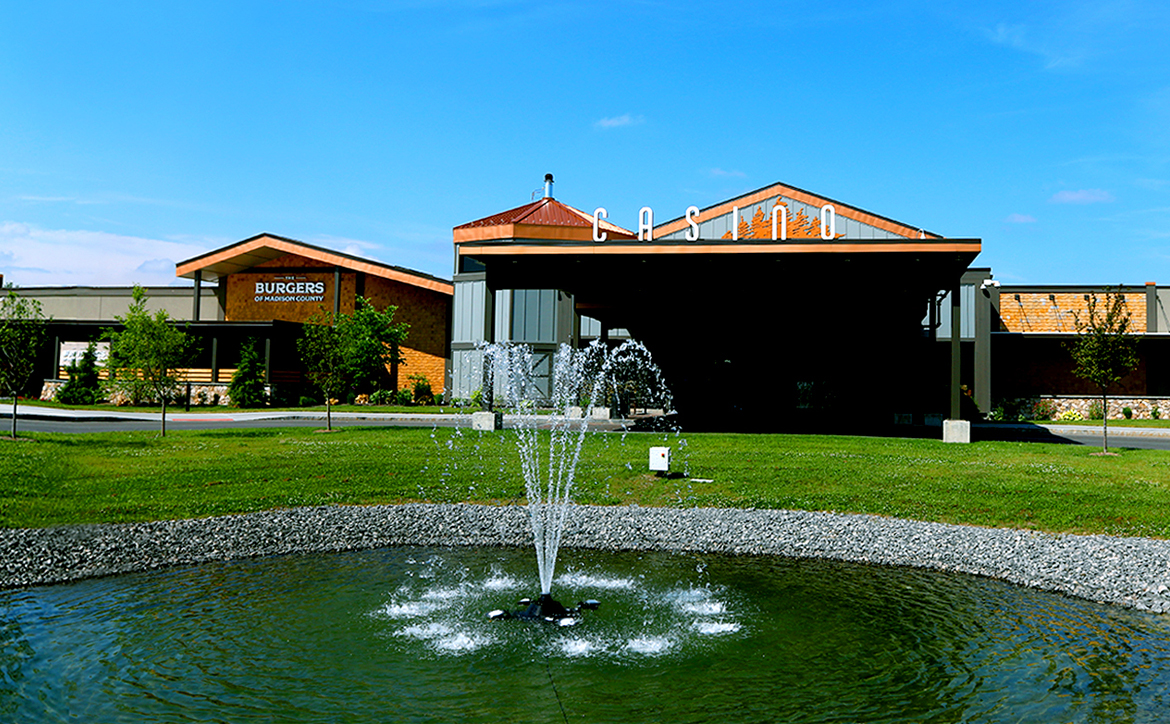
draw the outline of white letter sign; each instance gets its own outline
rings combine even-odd
[[[772,210],[772,232],[771,237],[773,241],[777,240],[777,233],[778,229],[777,220],[777,213],[780,217],[780,224],[779,231],[781,240],[787,240],[787,207],[776,203]]]
[[[599,207],[594,211],[593,218],[593,242],[604,242],[607,238],[607,232],[605,232],[600,230],[599,219],[603,218],[607,218],[607,210],[603,207]]]
[[[699,226],[696,220],[699,210],[697,207],[692,205],[687,208],[685,213],[685,217],[690,229],[685,236],[686,241],[696,241],[699,237]]]
[[[653,241],[653,210],[649,207],[642,207],[639,212],[639,220],[638,237],[639,241]]]
[[[821,207],[820,214],[820,220],[821,224],[820,235],[823,240],[830,240],[836,238],[835,225],[835,208],[831,205],[827,204]]]

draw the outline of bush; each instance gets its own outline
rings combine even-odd
[[[1133,418],[1133,411],[1130,407],[1126,406],[1127,407],[1123,407],[1122,411],[1124,418],[1128,420]]]
[[[1155,420],[1160,419],[1160,410],[1158,406],[1154,405],[1151,409],[1150,413],[1151,419]]]
[[[1037,400],[1032,407],[1032,419],[1037,420],[1051,420],[1055,412],[1055,404],[1050,400]]]
[[[306,396],[302,396],[299,398],[298,405],[301,407],[308,407],[313,406],[320,404],[314,398]]]
[[[413,392],[409,389],[404,388],[396,391],[396,404],[405,406],[411,404],[413,400]]]
[[[1074,410],[1066,410],[1059,415],[1058,420],[1063,421],[1079,421],[1084,420],[1084,416],[1080,413]]]
[[[58,392],[56,398],[60,403],[74,405],[88,405],[97,403],[103,398],[101,383],[99,379],[96,358],[95,343],[90,342],[80,359],[69,365],[68,370],[69,378]]]
[[[414,374],[408,378],[412,383],[412,399],[414,404],[421,405],[433,405],[435,401],[432,389],[428,379],[424,375],[418,374]]]
[[[228,390],[228,396],[233,406],[241,408],[252,408],[265,406],[268,402],[268,395],[265,389],[264,380],[264,369],[256,350],[254,340],[249,340],[241,348],[239,360]]]
[[[388,390],[381,389],[376,391],[369,396],[370,403],[374,405],[390,405],[395,403],[397,399],[397,395],[395,392]]]
[[[1100,420],[1104,419],[1104,409],[1101,402],[1094,401],[1089,405],[1088,415],[1088,419],[1093,420]]]

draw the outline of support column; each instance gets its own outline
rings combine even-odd
[[[211,384],[218,384],[219,367],[218,358],[218,337],[212,337],[211,356]]]
[[[990,337],[992,313],[992,293],[994,287],[982,285],[983,279],[974,282],[979,285],[975,294],[974,389],[974,399],[980,411],[985,414],[991,410],[991,362]]]
[[[272,341],[271,337],[265,337],[264,356],[264,381],[265,385],[269,385],[271,382],[271,346]]]
[[[961,324],[962,320],[961,303],[961,285],[956,284],[950,293],[951,301],[951,333],[950,356],[951,367],[950,372],[950,410],[949,419],[956,420],[961,419]]]
[[[1146,282],[1146,333],[1154,333],[1159,331],[1158,327],[1157,302],[1157,287],[1155,282]]]
[[[485,280],[484,286],[483,313],[483,324],[482,337],[485,343],[490,344],[495,342],[495,294],[489,283]],[[481,353],[481,388],[485,410],[490,412],[494,411],[494,380],[487,352],[484,349]]]
[[[961,419],[961,298],[962,282],[955,284],[950,294],[951,300],[951,341],[950,412],[949,418],[943,422],[943,442],[970,442],[970,422]]]
[[[340,267],[335,266],[334,271],[334,281],[333,308],[334,324],[336,324],[336,317],[340,315],[341,299],[341,271]]]
[[[202,273],[201,269],[194,272],[193,301],[192,321],[200,321],[201,291]]]

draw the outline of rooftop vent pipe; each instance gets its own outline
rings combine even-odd
[[[552,173],[547,173],[544,178],[544,198],[553,198],[553,187],[554,181]]]

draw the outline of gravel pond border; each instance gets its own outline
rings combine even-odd
[[[1010,529],[983,528],[864,515],[780,510],[575,506],[561,547],[609,550],[651,550],[819,558],[880,565],[907,566],[977,575],[1119,606],[1162,613],[1170,612],[1170,541],[1146,538],[1044,533]],[[0,530],[0,588],[28,587],[179,565],[271,555],[354,550],[403,545],[468,546],[531,546],[531,534],[526,509],[521,506],[411,504],[394,506],[328,506],[287,509],[191,520]]]

